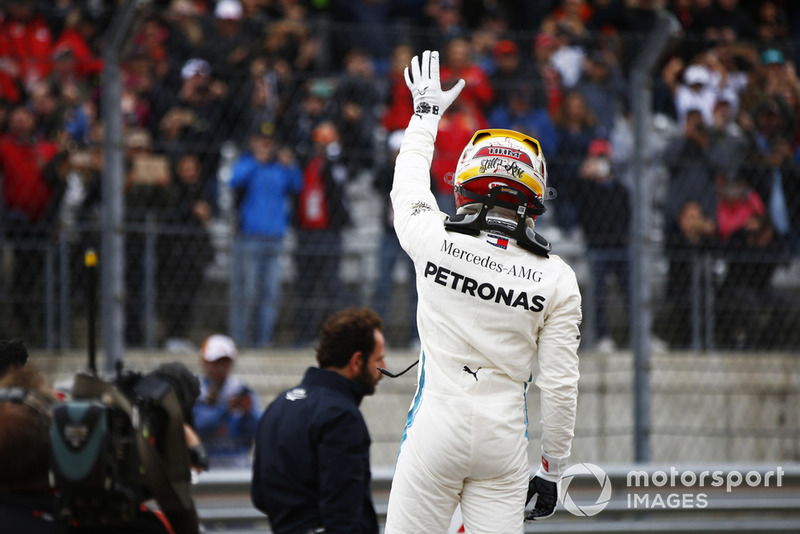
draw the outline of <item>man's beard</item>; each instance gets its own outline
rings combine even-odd
[[[366,389],[365,395],[371,395],[375,392],[376,386],[376,381],[373,377],[367,364],[366,360],[363,365],[361,370],[358,375],[354,377],[354,381],[362,385]]]

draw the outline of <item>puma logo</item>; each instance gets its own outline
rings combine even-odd
[[[477,372],[483,367],[478,367],[474,372],[467,366],[466,365],[463,367],[463,371],[473,375],[476,381],[478,381]]]

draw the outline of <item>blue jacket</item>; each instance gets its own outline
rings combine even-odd
[[[290,207],[289,196],[299,192],[302,185],[302,173],[298,165],[287,166],[274,161],[262,163],[257,160],[248,152],[238,159],[233,169],[230,186],[243,194],[240,210],[240,229],[242,234],[278,238],[283,237],[288,229],[290,218]]]
[[[276,534],[303,534],[314,528],[324,527],[326,534],[378,534],[378,521],[371,498],[369,449],[371,440],[359,406],[366,391],[363,386],[332,371],[309,367],[300,385],[283,392],[271,403],[262,416],[257,433],[251,493],[254,505],[269,516],[271,527]]]
[[[202,378],[200,384],[201,390],[193,408],[196,430],[208,453],[211,468],[224,466],[249,465],[249,454],[254,439],[259,418],[261,414],[260,401],[258,395],[247,387],[237,377],[229,376],[218,392],[213,393],[215,398],[211,401],[211,383],[207,377]],[[251,410],[246,413],[229,410],[229,403],[232,397],[245,393],[251,400]]]

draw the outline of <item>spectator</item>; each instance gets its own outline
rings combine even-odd
[[[212,204],[208,190],[203,187],[199,157],[188,152],[179,158],[174,169],[175,179],[169,183],[167,204],[160,217],[165,231],[160,237],[158,244],[158,295],[166,348],[169,352],[194,352],[194,348],[189,340],[191,327],[194,319],[196,297],[203,282],[206,268],[212,261],[214,253],[208,228],[212,213]]]
[[[584,37],[587,33],[586,25],[590,22],[592,15],[592,8],[586,0],[562,0],[559,5],[552,10],[551,14],[545,17],[540,27],[541,30],[552,34],[561,29],[579,37]]]
[[[394,47],[392,52],[390,68],[387,74],[388,91],[386,105],[381,118],[381,126],[388,132],[404,129],[406,125],[405,117],[413,113],[412,102],[409,97],[403,76],[403,70],[413,56],[413,48],[405,42]]]
[[[58,38],[53,46],[53,55],[57,57],[60,53],[69,52],[72,62],[70,66],[70,76],[75,76],[82,84],[91,81],[97,81],[93,78],[101,73],[103,66],[103,62],[98,56],[93,47],[97,31],[94,18],[88,11],[73,7],[65,17],[63,30],[58,34]],[[55,64],[53,70],[58,70],[59,66]]]
[[[474,116],[477,121],[484,121],[486,112],[494,97],[494,90],[485,71],[475,63],[472,57],[472,45],[467,39],[460,37],[455,37],[447,44],[446,53],[446,62],[442,68],[441,76],[443,85],[447,88],[460,79],[464,79],[467,84],[461,96],[461,107]],[[465,139],[461,145],[465,144]]]
[[[489,117],[488,123],[494,127],[515,130],[526,134],[539,140],[543,151],[548,154],[557,152],[558,136],[554,125],[545,108],[534,108],[532,90],[527,83],[517,83],[509,92],[507,104],[494,107]]]
[[[710,155],[710,136],[699,111],[694,110],[688,114],[682,136],[671,141],[664,150],[663,159],[670,175],[667,190],[664,216],[668,227],[678,225],[678,216],[687,202],[695,202],[699,205],[701,213],[715,217],[717,204],[715,184],[715,176]]]
[[[69,285],[60,290],[67,292],[71,287],[71,295],[84,295],[86,271],[84,257],[87,248],[100,246],[99,229],[101,205],[102,155],[97,145],[69,143],[45,166],[43,173],[44,179],[53,192],[48,210],[59,231],[61,241],[67,245],[65,262],[69,265]],[[76,304],[80,309],[84,304],[84,299],[80,298]]]
[[[717,91],[712,82],[711,74],[704,65],[689,65],[683,73],[683,83],[677,85],[675,93],[675,107],[679,124],[684,125],[687,113],[691,110],[699,110],[704,122],[708,127],[713,121],[713,108],[717,98]]]
[[[362,170],[371,170],[374,164],[374,132],[378,122],[377,108],[380,101],[380,96],[377,89],[373,63],[365,49],[357,48],[349,51],[345,58],[345,71],[338,79],[334,96],[337,110],[337,125],[342,141],[342,157],[348,163],[351,173],[356,174]]]
[[[230,186],[240,196],[239,231],[235,246],[234,305],[231,311],[233,334],[238,343],[244,346],[270,346],[274,341],[274,327],[277,320],[281,296],[281,285],[282,275],[279,261],[290,222],[290,199],[300,191],[302,180],[301,172],[288,149],[278,149],[275,145],[273,124],[267,123],[252,134],[249,151],[240,157],[234,165]]]
[[[720,347],[741,349],[774,348],[775,344],[786,337],[792,303],[790,298],[772,286],[772,278],[776,269],[786,261],[785,249],[776,235],[768,218],[763,214],[751,213],[740,228],[730,235],[725,247],[727,261],[727,271],[716,295],[716,318],[718,342]]]
[[[36,10],[33,3],[23,0],[9,0],[5,8],[4,17],[0,18],[0,81],[0,97],[15,103],[21,103],[24,96],[37,82],[45,79],[50,72],[53,35],[45,20]]]
[[[776,135],[766,143],[757,163],[746,168],[742,171],[749,173],[749,180],[758,196],[763,199],[768,212],[767,217],[775,241],[789,245],[790,251],[795,252],[800,244],[800,164],[795,160],[788,140]]]
[[[474,108],[462,106],[457,99],[449,108],[439,124],[439,135],[436,139],[434,157],[430,171],[433,184],[433,192],[436,197],[440,211],[454,216],[456,207],[453,195],[452,170],[456,165],[464,147],[476,130],[485,128],[489,125],[482,114],[474,113]]]
[[[717,0],[711,15],[711,23],[718,32],[722,33],[727,30],[732,31],[737,39],[752,39],[755,35],[755,28],[753,16],[747,12],[744,8],[739,5],[739,0]]]
[[[312,78],[304,85],[302,98],[295,97],[291,104],[281,118],[277,130],[285,144],[292,147],[302,166],[314,157],[315,147],[313,136],[314,130],[324,122],[336,121],[335,104],[332,100],[334,92],[334,86],[329,80],[322,78]]]
[[[700,203],[694,200],[687,200],[678,209],[676,218],[668,222],[666,230],[666,244],[665,251],[669,262],[666,286],[667,294],[662,312],[664,320],[663,336],[672,348],[690,348],[693,338],[700,339],[700,332],[694,329],[700,327],[703,288],[712,283],[708,278],[712,273],[701,268],[702,264],[700,254],[712,250],[716,242],[716,224],[712,214],[705,214]],[[700,305],[695,309],[695,302]],[[698,321],[696,325],[693,316]]]
[[[446,62],[441,71],[442,84],[446,87],[450,87],[460,79],[464,79],[467,84],[459,99],[450,106],[440,125],[441,134],[438,138],[435,147],[434,159],[430,170],[439,207],[444,213],[455,215],[455,204],[453,198],[452,171],[456,166],[463,149],[475,131],[487,127],[486,114],[494,97],[494,93],[486,73],[471,59],[471,43],[463,37],[455,37],[447,45]]]
[[[589,109],[593,110],[597,117],[599,132],[605,136],[610,136],[614,126],[615,122],[627,107],[628,98],[627,87],[612,52],[604,50],[595,50],[586,57],[583,62],[583,70],[580,78],[576,84],[575,90],[583,96]]]
[[[34,112],[36,128],[36,137],[43,140],[56,143],[63,127],[62,117],[59,109],[60,105],[60,99],[53,84],[44,79],[36,82],[31,89],[28,104],[29,109]]]
[[[592,280],[596,349],[604,353],[614,352],[616,345],[608,325],[608,277],[613,276],[625,302],[629,302],[630,266],[629,248],[630,244],[632,209],[629,191],[617,178],[611,163],[612,149],[609,141],[599,138],[589,144],[587,155],[578,172],[578,180],[575,192],[580,224],[586,245]]]
[[[192,0],[172,0],[164,13],[164,21],[168,28],[168,32],[166,36],[166,49],[169,56],[169,62],[173,65],[183,65],[185,61],[193,56],[194,51],[201,48],[205,37],[203,27],[200,18],[200,10],[197,4]]]
[[[235,343],[230,337],[220,334],[215,334],[208,337],[204,342],[200,352],[203,376],[200,382],[200,395],[194,405],[194,416],[197,432],[208,453],[210,468],[229,467],[245,467],[251,464],[251,451],[261,410],[259,396],[237,378],[231,375],[238,353]]]
[[[533,63],[531,71],[534,86],[541,90],[546,99],[548,111],[552,117],[556,117],[561,107],[563,98],[563,87],[560,73],[551,63],[552,57],[558,47],[558,42],[554,36],[546,33],[540,33],[534,38],[532,51]]]
[[[220,0],[215,4],[213,20],[204,32],[205,38],[204,47],[200,56],[209,61],[211,70],[227,85],[234,91],[240,78],[247,73],[247,67],[253,53],[253,44],[260,42],[260,35],[250,24],[244,24],[242,4],[239,0]]]
[[[566,89],[573,89],[581,74],[583,61],[586,54],[580,42],[579,37],[572,32],[568,26],[559,26],[555,32],[555,37],[557,42],[557,46],[555,51],[549,61],[559,73],[562,85]]]
[[[256,442],[251,495],[254,505],[269,516],[270,525],[276,534],[303,532],[335,532],[378,534],[379,528],[370,486],[369,432],[358,407],[364,396],[373,394],[382,376],[378,369],[385,366],[385,342],[380,318],[373,310],[349,308],[338,312],[327,319],[322,327],[316,357],[320,368],[310,367],[299,385],[281,393],[265,411],[259,423]]]
[[[147,317],[145,313],[145,292],[147,272],[145,262],[148,233],[156,230],[155,225],[162,211],[168,203],[169,186],[172,179],[169,159],[163,154],[154,151],[150,134],[145,129],[132,129],[125,134],[125,177],[123,186],[125,205],[125,286],[126,290],[125,307],[125,340],[128,346],[140,346],[152,339],[145,339]]]
[[[467,30],[466,21],[462,16],[459,2],[455,0],[420,0],[424,5],[421,15],[418,20],[424,31],[423,38],[420,44],[426,48],[432,47],[441,50],[446,48],[448,42],[455,38],[463,38]]]
[[[519,80],[524,76],[525,71],[518,45],[510,39],[502,39],[497,42],[492,49],[495,68],[489,76],[489,82],[493,89],[494,93],[490,109],[493,110],[499,106],[508,106],[509,98],[517,89]]]
[[[747,222],[754,216],[765,216],[766,208],[763,201],[756,191],[748,184],[744,178],[738,176],[728,177],[721,173],[717,178],[717,191],[718,199],[716,215],[716,220],[718,235],[723,245],[737,232],[746,226]]]
[[[397,9],[394,2],[376,2],[372,0],[335,0],[331,2],[330,15],[332,22],[345,30],[330,41],[331,53],[330,58],[334,68],[339,69],[346,68],[346,59],[344,65],[336,63],[340,58],[347,58],[352,50],[357,49],[368,51],[379,76],[387,72],[391,53],[392,23],[396,22],[395,18]]]
[[[129,56],[123,64],[122,75],[122,92],[120,104],[124,125],[130,128],[142,128],[150,131],[157,131],[157,122],[156,113],[163,104],[164,97],[156,96],[159,89],[157,79],[154,73],[154,64],[152,59],[143,53],[137,52]]]
[[[50,216],[51,191],[44,179],[43,170],[47,163],[56,155],[58,148],[55,143],[41,140],[36,136],[34,114],[25,106],[20,105],[13,108],[9,116],[8,131],[0,134],[0,174],[2,178],[2,231],[13,252],[13,259],[10,289],[13,313],[16,325],[15,330],[26,339],[39,341],[44,329],[44,311],[36,302],[42,302],[38,297],[44,289],[45,250],[52,230],[53,220]]]
[[[296,234],[297,240],[294,257],[296,269],[295,286],[295,317],[296,343],[301,346],[309,344],[318,331],[323,318],[340,307],[343,299],[342,282],[339,275],[342,256],[342,231],[351,223],[350,214],[345,199],[345,186],[351,178],[346,165],[341,158],[341,146],[338,132],[333,122],[325,121],[313,130],[314,155],[304,168],[303,185],[298,197],[296,212]]]
[[[247,114],[242,112],[250,103],[250,98],[242,98],[231,92],[227,84],[215,77],[208,61],[195,57],[185,62],[180,70],[181,84],[177,93],[156,112],[162,118],[159,122],[159,142],[170,149],[174,159],[181,153],[187,151],[200,155],[203,172],[203,183],[214,184],[219,166],[221,145],[228,140],[239,141],[241,136],[247,135],[240,126],[246,125]]]
[[[285,64],[287,68],[302,80],[317,73],[325,67],[321,59],[326,56],[323,44],[319,35],[311,26],[306,13],[307,7],[301,2],[288,2],[280,7],[284,10],[281,17],[275,19],[267,26],[264,47],[267,54]]]
[[[277,123],[281,105],[278,76],[275,68],[265,56],[261,55],[254,58],[250,65],[250,78],[247,83],[251,85],[251,102],[247,112],[250,117],[248,131],[252,132],[268,124],[273,125]]]
[[[755,32],[757,41],[769,44],[773,44],[782,43],[790,37],[790,27],[787,12],[778,2],[768,0],[759,2],[755,24],[756,28]]]
[[[393,226],[393,209],[391,205],[389,195],[392,186],[395,162],[404,133],[401,129],[388,135],[387,145],[389,157],[376,174],[373,186],[380,195],[382,201],[383,233],[379,250],[378,267],[378,277],[372,300],[375,311],[382,317],[384,324],[388,325],[390,317],[390,305],[393,301],[393,291],[395,287],[394,271],[398,262],[406,271],[405,294],[405,319],[402,324],[404,346],[418,346],[418,335],[416,323],[416,311],[417,295],[413,263],[401,247]]]
[[[504,39],[497,42],[493,50],[496,67],[489,79],[494,92],[494,98],[491,105],[492,111],[500,106],[507,107],[511,96],[518,92],[521,84],[527,85],[527,90],[531,96],[531,104],[533,108],[542,108],[547,110],[547,100],[544,90],[544,83],[539,72],[534,69],[530,69],[524,64],[522,56],[518,46],[513,40]]]
[[[596,117],[592,110],[588,108],[584,97],[578,92],[570,91],[565,96],[555,122],[558,139],[558,152],[550,159],[552,183],[558,194],[555,210],[555,223],[564,230],[569,231],[575,227],[578,215],[575,203],[574,189],[578,179],[578,170],[586,155],[590,142],[599,136]]]

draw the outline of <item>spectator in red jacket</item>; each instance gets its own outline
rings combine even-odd
[[[485,120],[485,114],[494,97],[494,91],[484,70],[472,60],[472,45],[467,39],[460,37],[455,37],[448,43],[446,56],[447,62],[441,69],[441,78],[443,87],[447,88],[460,79],[465,79],[466,85],[459,98],[462,106],[474,113],[479,114],[478,120]]]
[[[392,53],[390,69],[388,75],[388,100],[381,119],[381,124],[387,132],[391,132],[405,129],[408,122],[407,118],[413,114],[412,100],[409,95],[403,74],[404,67],[409,64],[414,54],[413,48],[408,44],[403,43],[396,46]]]
[[[44,309],[41,305],[43,286],[44,251],[51,220],[46,215],[52,194],[43,177],[43,168],[58,150],[56,144],[36,140],[34,114],[24,106],[17,106],[10,112],[8,133],[0,134],[0,174],[2,178],[2,219],[0,223],[3,234],[0,238],[10,243],[13,250],[13,267],[11,289],[11,299],[16,325],[9,327],[20,336],[35,343],[44,326]]]
[[[22,92],[48,75],[51,67],[52,34],[44,19],[34,11],[33,3],[22,0],[8,0],[5,10],[5,15],[0,15],[0,96],[13,102],[19,102],[23,96]]]

